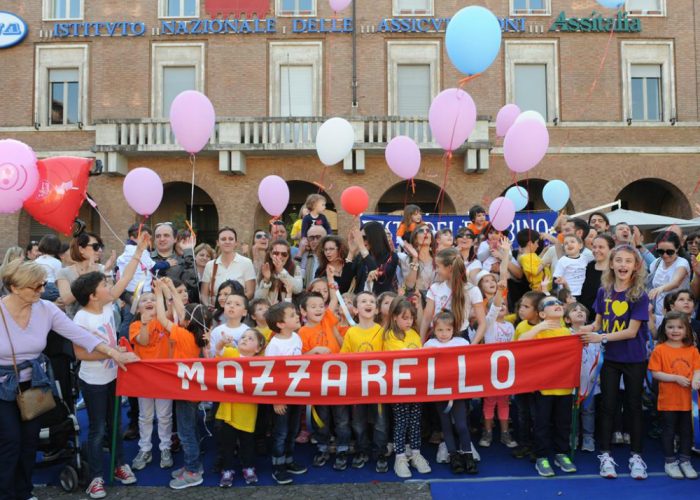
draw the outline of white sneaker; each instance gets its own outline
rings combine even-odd
[[[680,469],[686,478],[691,479],[696,479],[698,478],[698,474],[690,462],[691,461],[687,461],[680,463]]]
[[[409,478],[413,476],[409,468],[408,457],[404,454],[397,454],[395,458],[394,469],[395,474],[400,478]]]
[[[414,450],[410,458],[410,463],[419,473],[423,474],[427,474],[431,472],[431,468],[427,460],[421,455],[419,451]]]
[[[436,463],[449,463],[450,459],[448,450],[444,441],[439,444],[436,457]]]
[[[598,456],[600,462],[600,476],[604,478],[613,479],[617,478],[616,467],[617,465],[612,457],[608,453],[604,453]]]
[[[664,468],[665,473],[672,479],[684,479],[684,475],[679,467],[679,461],[675,461],[670,463],[665,463]]]
[[[630,476],[634,479],[642,480],[647,478],[647,473],[646,471],[647,467],[641,456],[637,454],[633,454],[629,461]]]

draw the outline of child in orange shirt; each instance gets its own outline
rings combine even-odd
[[[403,246],[403,237],[408,233],[413,231],[422,221],[422,215],[420,207],[413,204],[408,204],[404,209],[403,219],[398,228],[396,234],[397,238],[396,239],[399,246]]]
[[[672,479],[697,479],[698,475],[692,466],[690,460],[692,437],[691,390],[700,390],[700,354],[693,343],[692,331],[689,319],[685,314],[671,311],[667,314],[658,332],[658,343],[653,352],[649,361],[648,368],[652,373],[653,378],[659,381],[659,392],[657,406],[663,422],[662,444],[665,456],[665,471]],[[677,460],[674,449],[674,438],[677,428],[679,437],[679,456]]]
[[[471,222],[466,226],[470,229],[475,236],[479,236],[484,229],[487,225],[486,216],[486,211],[481,205],[475,205],[469,209],[469,217]]]
[[[298,331],[302,341],[302,354],[338,354],[343,341],[337,328],[338,321],[329,308],[327,309],[321,294],[311,292],[302,299],[300,306],[306,318],[306,324]],[[337,448],[337,453],[333,468],[341,471],[347,469],[349,444],[351,436],[349,407],[345,405],[315,405],[312,410],[315,435],[318,442],[318,452],[313,459],[313,466],[322,467],[330,460],[330,454],[328,450],[331,434],[330,424],[332,415]],[[335,295],[331,295],[331,304],[338,302],[334,300]]]

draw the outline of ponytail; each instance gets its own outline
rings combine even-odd
[[[467,318],[468,312],[470,308],[468,302],[468,296],[465,291],[468,283],[465,263],[459,251],[453,248],[441,250],[438,254],[437,259],[443,266],[451,268],[451,277],[450,281],[451,299],[450,308],[455,320],[458,329],[461,329],[462,325]]]

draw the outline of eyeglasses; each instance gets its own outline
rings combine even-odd
[[[555,300],[551,300],[543,301],[540,305],[540,309],[543,310],[547,307],[554,306],[562,306],[563,304],[562,302],[557,299],[553,299]]]
[[[458,232],[456,237],[459,238],[464,238],[475,239],[475,235],[469,232]]]
[[[273,256],[288,257],[289,253],[288,252],[276,251],[272,251],[271,253]]]
[[[269,237],[267,233],[259,233],[255,234],[255,240],[264,239],[269,239]]]
[[[667,250],[661,249],[657,249],[656,251],[659,256],[667,255],[668,256],[672,256],[676,254],[676,250],[674,249],[665,249]]]
[[[37,286],[31,287],[32,286],[25,287],[32,290],[37,293],[41,291],[44,287],[45,288],[48,283],[48,282],[45,281]]]
[[[429,229],[424,227],[422,228],[420,228],[415,231],[417,235],[418,234],[422,234],[430,232],[429,231]]]
[[[313,241],[319,240],[323,237],[320,235],[311,235],[307,236],[307,238],[308,240]]]
[[[325,247],[323,250],[325,253],[337,251],[339,249],[336,247]]]

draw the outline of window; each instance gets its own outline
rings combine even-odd
[[[433,0],[393,0],[393,16],[410,16],[415,15],[426,16],[433,15]]]
[[[58,125],[77,124],[79,121],[79,71],[76,67],[75,69],[49,69],[49,96],[50,108],[48,121],[50,125]]]
[[[280,116],[313,116],[313,65],[296,66],[288,65],[282,65],[280,68],[281,84],[280,91]]]
[[[436,41],[432,42],[395,41],[397,42],[387,42],[388,50],[388,114],[394,116],[427,116],[431,100],[436,96],[439,90],[439,79],[440,43]]]
[[[551,15],[551,0],[511,0],[510,5],[510,15]]]
[[[171,104],[177,95],[185,90],[193,90],[204,91],[204,43],[154,43],[152,47],[152,58],[153,62],[152,75],[152,97],[151,112],[153,117],[162,118],[168,117]]]
[[[548,117],[547,102],[547,68],[546,64],[515,64],[515,103],[519,106],[521,110],[533,110],[538,112],[544,117]]]
[[[269,101],[270,115],[278,117],[291,116],[322,116],[322,42],[302,42],[294,43],[270,42],[270,65],[269,70],[270,78]]]
[[[631,70],[631,83],[632,111],[631,116],[634,121],[659,121],[662,119],[661,86],[661,65],[632,65]]]
[[[427,116],[430,107],[431,99],[431,91],[430,64],[415,65],[405,64],[398,64],[397,69],[397,115],[406,117]]]
[[[199,0],[159,0],[159,17],[176,18],[199,17]]]
[[[277,12],[279,16],[312,16],[316,15],[316,0],[277,0]]]
[[[557,40],[527,41],[513,41],[507,40],[505,44],[506,78],[506,102],[515,103],[524,111],[533,110],[540,112],[547,121],[551,121],[559,116],[558,52]]]
[[[665,0],[626,0],[625,10],[634,15],[664,16],[665,16],[666,3]]]
[[[56,20],[83,19],[83,0],[43,0],[43,20]]]
[[[630,119],[634,122],[664,122],[676,117],[675,102],[675,77],[673,53],[673,41],[623,41],[622,46],[622,71],[624,112],[624,119]]]

